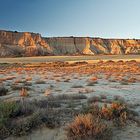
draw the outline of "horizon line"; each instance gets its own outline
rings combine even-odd
[[[70,36],[65,35],[67,36],[63,35],[65,36],[43,36],[42,33],[30,31],[24,31],[10,30],[6,29],[8,30],[4,29],[0,29],[0,31],[10,32],[17,33],[27,33],[38,34],[42,36],[40,37],[47,38],[73,38],[71,37],[75,38],[73,37],[78,38],[87,38],[102,39],[109,39],[113,40],[117,39],[122,40],[140,40],[140,38],[137,38],[133,37],[135,38],[131,38],[127,37],[129,38],[125,37],[127,38],[123,37],[125,38],[121,37],[107,37],[93,36],[81,36],[83,35],[79,36],[69,35]]]

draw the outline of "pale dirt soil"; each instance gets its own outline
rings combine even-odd
[[[62,61],[83,61],[87,60],[91,62],[94,61],[94,62],[98,62],[100,60],[115,60],[113,61],[123,60],[127,61],[128,60],[135,60],[140,61],[140,55],[98,55],[92,56],[84,55],[82,56],[46,56],[30,57],[24,57],[8,58],[0,58],[0,63],[43,63],[47,62]]]

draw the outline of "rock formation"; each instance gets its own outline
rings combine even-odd
[[[27,32],[20,33],[8,31],[0,31],[0,56],[32,56],[43,55],[47,55],[51,53],[51,49],[44,39],[42,38],[40,34],[31,33]]]
[[[50,55],[82,55],[86,54],[90,55],[103,54],[140,54],[140,40],[132,39],[105,39],[99,38],[79,37],[59,37],[45,38],[38,34],[26,32],[17,32],[5,31],[1,30],[0,33],[0,56],[3,57],[8,57],[25,56],[29,56]]]

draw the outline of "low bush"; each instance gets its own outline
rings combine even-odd
[[[122,104],[117,102],[113,102],[109,107],[106,105],[103,106],[105,107],[102,107],[101,111],[102,117],[108,120],[112,120],[113,121],[115,125],[122,126],[125,124],[128,118],[128,110],[125,104]]]
[[[46,109],[51,107],[52,108],[56,108],[61,107],[61,102],[59,101],[55,101],[54,99],[50,99],[49,97],[49,100],[45,99],[37,101],[34,102],[34,104],[40,108],[46,108]]]
[[[137,122],[136,120],[133,119],[131,119],[136,117],[133,117],[138,115],[132,112],[127,106],[123,100],[123,102],[119,102],[119,100],[115,101],[110,102],[112,103],[101,105],[99,107],[99,104],[93,102],[96,100],[91,100],[87,105],[83,105],[83,107],[80,112],[81,114],[76,117],[68,126],[66,130],[67,130],[67,136],[69,140],[107,140],[111,139],[112,133],[110,129],[112,127],[124,127],[127,123],[128,120],[131,120]]]
[[[46,84],[46,82],[42,80],[39,80],[34,83],[36,84]]]
[[[63,94],[55,96],[50,96],[48,97],[48,101],[53,101],[66,100],[74,100],[83,99],[87,99],[87,97],[85,95],[79,94],[76,95],[74,94],[69,95]]]
[[[76,117],[75,118],[72,123],[69,124],[66,130],[67,130],[67,136],[69,140],[92,140],[90,139],[95,140],[107,140],[111,139],[111,130],[108,125],[99,118],[92,117],[94,116],[90,114],[84,114],[86,115],[81,114]]]
[[[132,112],[128,108],[125,103],[119,102],[112,102],[111,104],[107,104],[101,105],[100,106],[95,103],[90,102],[92,103],[86,106],[87,107],[82,108],[82,113],[90,113],[97,117],[101,117],[99,118],[103,119],[107,121],[110,121],[116,126],[120,127],[125,126],[125,125],[127,121],[130,117],[130,115],[132,119],[132,114],[129,112]]]
[[[93,96],[88,99],[88,103],[91,103],[89,104],[97,102],[102,102],[102,98],[99,96]]]
[[[29,96],[29,95],[26,88],[22,88],[20,91],[20,96],[25,97]]]
[[[93,86],[98,83],[98,78],[97,77],[93,77],[87,80],[87,83],[88,81],[87,86]]]
[[[2,139],[8,135],[10,135],[9,129],[8,129],[10,125],[11,119],[12,118],[14,113],[19,109],[19,106],[15,103],[17,102],[0,102],[0,138],[2,138]]]
[[[8,91],[9,90],[3,87],[0,87],[0,96],[3,96],[7,94]]]
[[[0,138],[4,139],[10,135],[14,135],[19,136],[27,134],[33,129],[41,125],[45,125],[46,127],[53,128],[59,125],[59,117],[55,117],[59,114],[58,113],[50,104],[48,105],[47,106],[46,101],[41,102],[37,101],[27,101],[24,99],[21,100],[16,102],[1,102],[0,105]]]
[[[30,132],[31,130],[32,129],[38,126],[42,123],[41,120],[42,114],[39,114],[41,113],[37,111],[37,112],[34,113],[28,117],[25,117],[25,118],[13,121],[10,127],[10,129],[9,129],[11,134],[17,136],[25,135],[26,134]]]
[[[15,103],[17,102],[0,102],[0,127],[4,125],[8,120],[8,119],[12,117],[15,112],[19,109],[19,106]]]

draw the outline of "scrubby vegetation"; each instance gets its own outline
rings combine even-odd
[[[9,90],[4,87],[0,87],[0,96],[3,96],[7,94],[8,91]]]
[[[47,126],[48,127],[54,127],[58,124],[59,124],[58,118],[54,116],[57,111],[55,111],[52,106],[52,108],[51,109],[49,105],[47,108],[44,108],[44,106],[36,106],[41,103],[35,102],[29,102],[22,100],[23,101],[13,102],[1,102],[0,105],[0,136],[2,139],[10,135],[18,135],[18,136],[26,134],[32,130],[34,128],[38,127],[38,126],[43,124]],[[47,100],[46,101],[47,103]]]
[[[55,100],[54,101],[58,100],[56,101],[61,100],[59,101],[66,100],[75,100],[82,99],[86,99],[88,98],[84,95],[80,94],[77,95],[73,94],[70,95],[66,94],[60,94],[62,95],[50,96],[48,98],[49,101]]]
[[[117,127],[118,128],[119,126],[119,129],[126,126],[129,121],[136,115],[133,111],[133,114],[132,111],[124,101],[118,98],[114,100],[113,100],[107,104],[102,102],[102,99],[107,99],[105,98],[95,96],[90,99],[89,98],[88,104],[81,109],[81,114],[75,117],[73,121],[67,126],[67,136],[69,140],[92,140],[90,139],[99,140],[107,140],[112,139],[112,132],[113,128]]]
[[[92,97],[92,101],[90,98],[88,102],[89,102],[89,107],[88,105],[86,109],[83,110],[87,112],[85,113],[90,113],[95,115],[98,116],[99,116],[103,119],[107,121],[112,121],[112,122],[115,126],[119,126],[120,127],[124,126],[129,118],[130,115],[133,115],[131,114],[130,113],[130,109],[129,109],[127,104],[120,98],[119,100],[116,99],[110,102],[103,103],[102,100],[100,99],[99,101],[99,96],[97,99],[96,95],[95,97]],[[102,103],[100,106],[95,103],[98,102]]]
[[[42,125],[49,128],[59,127],[65,123],[69,123],[66,128],[67,138],[70,140],[92,140],[90,139],[99,140],[108,140],[112,138],[112,128],[117,127],[121,128],[126,126],[128,121],[132,120],[133,116],[136,115],[134,111],[132,112],[129,107],[121,97],[115,97],[112,101],[104,103],[103,99],[107,101],[107,96],[94,96],[87,100],[86,96],[78,94],[76,95],[68,95],[50,96],[45,99],[29,101],[28,98],[23,98],[19,101],[8,102],[0,102],[0,137],[3,139],[11,135],[18,136],[25,135],[29,133],[34,129]],[[86,99],[86,102],[82,102],[85,103],[79,107],[78,107],[81,103],[79,102]]]
[[[138,120],[138,113],[132,109],[139,107],[138,103],[134,106],[126,103],[124,99],[120,97],[121,89],[125,92],[126,88],[131,89],[128,85],[133,85],[138,86],[140,79],[140,63],[132,61],[130,62],[118,61],[120,62],[109,61],[105,62],[101,61],[97,63],[90,64],[86,63],[68,63],[60,62],[37,64],[27,64],[23,65],[19,64],[9,65],[2,65],[0,71],[0,84],[5,86],[0,88],[0,137],[2,139],[12,135],[19,136],[26,135],[36,128],[41,127],[55,128],[56,127],[67,126],[66,131],[68,140],[86,140],[90,139],[97,140],[107,140],[112,138],[112,130],[124,128],[128,123],[132,121],[140,124]],[[116,91],[112,96],[113,91],[106,92],[111,89],[111,90],[120,91],[118,96]]]
[[[28,98],[21,98],[21,100],[19,101],[13,101],[1,102],[0,105],[0,137],[3,139],[8,136],[11,135],[19,136],[27,134],[33,129],[43,125],[44,126],[51,128],[53,128],[61,125],[61,120],[63,124],[66,117],[67,116],[69,116],[70,120],[73,115],[78,113],[78,111],[71,109],[66,108],[68,109],[63,108],[61,109],[62,104],[68,104],[73,100],[77,100],[86,99],[86,96],[78,94],[79,95],[67,95],[51,96],[45,99],[29,101]],[[61,117],[64,116],[64,118]]]
[[[76,116],[73,122],[68,125],[67,131],[67,135],[69,140],[92,140],[90,139],[99,140],[107,140],[111,139],[111,134],[112,134],[111,130],[107,124],[98,117],[97,118],[95,117],[91,114],[83,114]]]

